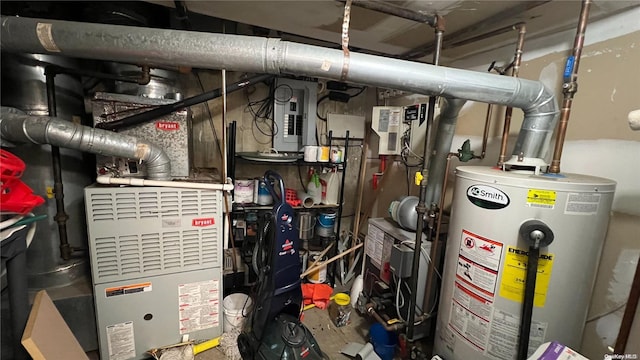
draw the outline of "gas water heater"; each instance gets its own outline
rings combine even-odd
[[[515,360],[523,304],[527,258],[529,243],[519,235],[521,226],[530,220],[537,220],[545,225],[554,233],[553,243],[540,248],[529,340],[529,356],[542,343],[555,340],[574,349],[579,349],[615,189],[615,182],[607,179],[575,174],[556,174],[536,175],[529,173],[508,172],[495,168],[464,166],[456,169],[456,181],[446,255],[435,342],[435,353],[448,360],[461,359],[490,359]]]

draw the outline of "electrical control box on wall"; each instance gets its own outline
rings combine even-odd
[[[404,121],[409,127],[408,139],[407,143],[412,152],[422,155],[424,148],[424,142],[427,130],[427,115],[429,104],[427,103],[420,103],[418,104],[410,105],[404,107]],[[434,111],[434,118],[439,115],[439,106],[436,104]]]
[[[379,144],[378,155],[397,155],[401,154],[402,148],[402,137],[407,128],[403,121],[404,112],[402,107],[373,107],[372,120],[372,128],[379,137]]]
[[[372,121],[372,129],[379,135],[379,155],[399,155],[408,150],[416,154],[422,155],[426,133],[428,105],[426,102],[407,106],[382,106],[373,108]],[[434,116],[438,116],[439,110],[436,105]]]
[[[171,161],[171,175],[175,180],[189,177],[189,141],[189,123],[190,111],[185,108],[149,122],[130,127],[119,131],[119,133],[136,137],[153,143],[163,149]],[[173,103],[176,100],[164,99],[157,99],[137,96],[97,92],[93,98],[92,105],[94,126],[100,123],[118,120],[147,110],[162,105]],[[117,176],[132,177],[146,177],[146,171],[145,164],[132,159],[98,155],[96,159],[97,175],[111,174]]]
[[[280,78],[276,80],[276,86],[274,96],[274,123],[273,148],[279,151],[299,152],[306,145],[316,145],[316,117],[317,95],[317,82],[312,82]]]

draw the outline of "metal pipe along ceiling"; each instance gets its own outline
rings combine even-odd
[[[0,107],[0,138],[4,141],[19,144],[31,143],[36,144],[49,144],[60,147],[74,149],[95,154],[122,157],[141,160],[145,161],[148,178],[155,180],[170,180],[171,168],[169,159],[162,149],[154,145],[131,136],[115,133],[105,130],[96,129],[53,117],[28,115],[12,108]]]
[[[3,51],[54,54],[74,57],[169,66],[181,65],[202,68],[276,74],[282,73],[340,80],[344,61],[344,51],[266,38],[110,25],[1,16],[0,44]],[[517,107],[524,111],[525,117],[513,154],[520,164],[528,166],[527,159],[544,159],[557,119],[558,107],[554,94],[540,82],[412,62],[351,52],[346,81],[374,86],[387,87],[419,94],[443,96]]]

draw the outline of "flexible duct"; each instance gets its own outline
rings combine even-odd
[[[180,65],[204,68],[275,74],[285,73],[340,80],[345,62],[344,51],[272,39],[244,36],[73,22],[1,16],[2,28],[0,34],[1,49],[9,51],[54,54],[75,57],[170,66]],[[557,121],[558,106],[553,93],[540,82],[477,72],[443,67],[351,52],[345,81],[383,87],[429,95],[436,95],[504,105],[520,108],[525,112],[523,124],[513,153],[515,161],[525,166],[530,158],[543,159]]]
[[[15,144],[31,143],[36,144],[49,144],[60,147],[74,149],[100,155],[121,157],[145,161],[148,177],[154,180],[169,180],[171,172],[170,160],[163,150],[153,144],[138,139],[134,137],[80,125],[53,117],[27,115],[13,108],[4,107],[0,108],[0,139]]]

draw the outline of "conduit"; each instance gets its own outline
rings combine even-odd
[[[46,116],[34,116],[25,114],[13,108],[0,107],[0,139],[15,144],[23,144],[27,143],[40,144],[47,144],[64,148],[68,148],[100,155],[121,157],[145,161],[148,177],[154,180],[169,180],[171,172],[170,160],[163,150],[151,143],[129,136],[89,127],[52,117]]]
[[[5,51],[49,54],[74,57],[169,66],[181,65],[194,67],[258,73],[280,74],[284,73],[331,79],[341,79],[344,51],[266,38],[135,27],[1,16],[0,48]],[[428,95],[435,95],[517,107],[524,111],[524,120],[511,160],[506,164],[532,165],[531,159],[543,159],[557,121],[558,107],[553,92],[545,87],[541,82],[449,68],[351,52],[346,81]]]

